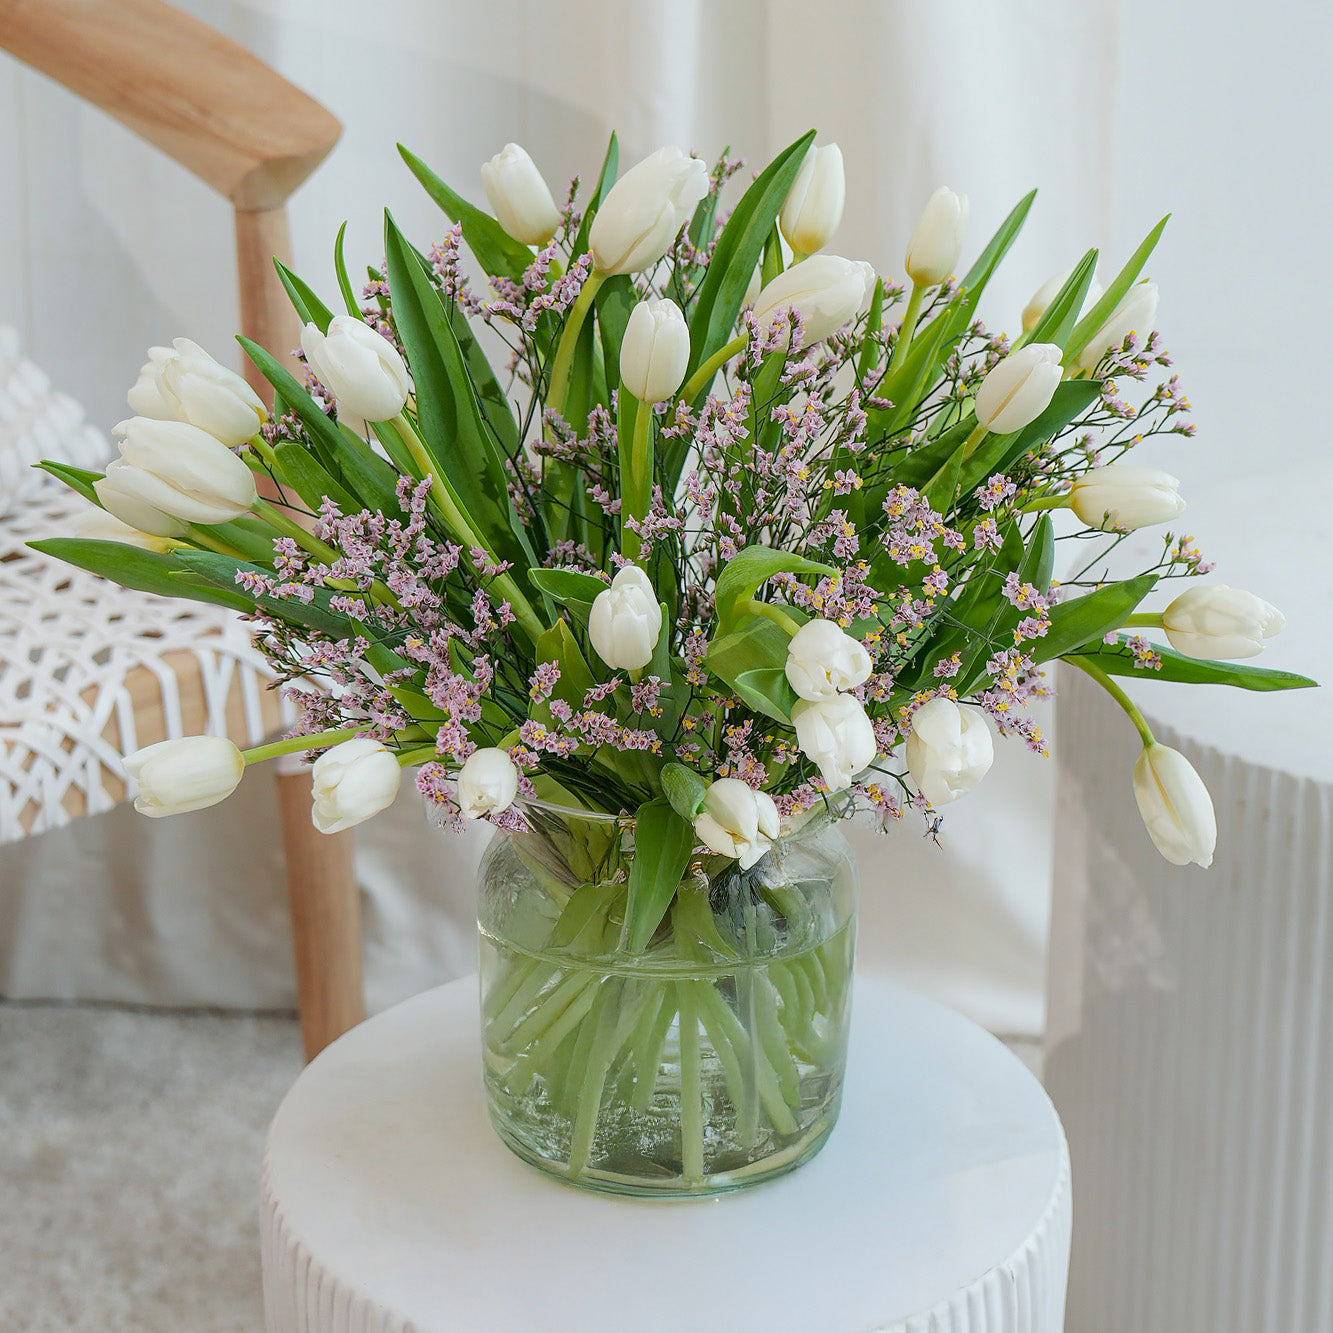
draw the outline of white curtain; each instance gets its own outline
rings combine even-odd
[[[297,270],[327,293],[332,238],[342,219],[357,261],[379,261],[382,206],[425,243],[446,224],[412,179],[393,148],[399,139],[479,201],[478,164],[510,138],[524,143],[552,182],[595,172],[608,133],[621,132],[623,164],[667,141],[714,155],[727,143],[754,167],[811,125],[842,146],[849,176],[847,214],[833,248],[898,272],[901,252],[918,206],[940,182],[970,193],[972,245],[978,248],[1012,203],[1034,185],[1042,194],[983,311],[989,323],[1014,326],[1026,296],[1093,243],[1109,275],[1168,208],[1176,215],[1150,271],[1164,287],[1160,322],[1190,385],[1202,431],[1168,463],[1181,477],[1227,468],[1255,438],[1272,438],[1273,391],[1287,390],[1280,448],[1312,455],[1323,444],[1314,395],[1291,392],[1318,379],[1317,303],[1291,299],[1301,290],[1328,291],[1327,184],[1306,175],[1301,125],[1328,122],[1328,11],[1287,0],[1259,16],[1201,0],[853,0],[813,7],[790,0],[190,0],[186,8],[240,41],[323,101],[343,119],[346,134],[330,160],[292,202]],[[28,350],[107,427],[124,415],[123,394],[148,344],[183,332],[225,350],[237,321],[228,206],[96,112],[85,109],[31,73],[0,63],[0,318],[23,331]],[[865,964],[891,970],[1004,1032],[1038,1033],[1050,866],[1051,766],[1006,745],[984,788],[948,812],[939,848],[904,827],[886,845],[858,832],[866,856]],[[430,863],[451,858],[414,817],[365,831],[361,846],[376,866],[374,967],[384,999],[460,966],[466,929],[461,896],[441,931],[413,931],[438,891]],[[176,868],[177,892],[227,896],[205,915],[264,922],[278,932],[272,867],[249,883],[187,885]],[[78,862],[53,853],[47,895],[76,891],[109,922],[135,888],[101,886],[97,857]],[[210,1003],[266,1003],[287,983],[232,949]],[[121,819],[106,838],[149,843],[158,831]],[[0,953],[23,954],[23,920],[6,922]],[[50,976],[25,971],[27,993],[40,993]],[[64,987],[81,986],[77,959],[64,968]],[[212,948],[209,939],[185,937],[182,950]]]

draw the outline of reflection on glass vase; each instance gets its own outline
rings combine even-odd
[[[836,821],[821,814],[784,838],[750,871],[712,856],[696,859],[648,948],[637,954],[622,948],[628,868],[634,854],[632,829],[618,817],[521,802],[524,830],[497,834],[482,865],[480,899],[483,1053],[489,1112],[498,1134],[520,1158],[593,1191],[662,1197],[701,1195],[738,1188],[790,1170],[818,1152],[836,1119],[841,1095],[849,1021],[857,891],[856,868]]]

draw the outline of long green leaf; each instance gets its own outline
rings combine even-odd
[[[1020,336],[1014,343],[1015,349],[1030,343],[1051,343],[1064,348],[1069,339],[1095,274],[1099,252],[1092,248],[1081,259],[1032,329]],[[1066,365],[1072,360],[1072,354],[1066,351],[1063,360]]]
[[[295,442],[285,441],[275,446],[274,451],[282,480],[293,488],[311,510],[318,513],[325,497],[333,499],[343,514],[355,513],[363,507],[343,486],[332,477],[307,448]]]
[[[398,149],[404,161],[432,199],[454,222],[461,223],[464,240],[488,274],[507,276],[517,280],[533,261],[533,252],[507,234],[496,220],[464,199],[403,145],[399,144]]]
[[[360,305],[348,274],[344,254],[344,246],[347,224],[345,220],[341,225],[337,234],[334,247],[334,263],[337,280],[347,313],[361,319]]]
[[[271,576],[272,571],[257,565],[214,552],[192,550],[175,552],[182,565],[221,590],[232,590],[234,595],[244,596],[252,607],[311,628],[336,640],[349,638],[356,632],[353,627],[358,623],[350,617],[330,610],[330,602],[334,592],[327,588],[313,588],[313,602],[305,603],[295,598],[277,598],[262,594],[252,597],[239,591],[236,579],[238,572],[245,571]]]
[[[457,503],[495,555],[514,564],[521,575],[536,561],[508,494],[503,455],[487,425],[467,371],[463,354],[442,300],[387,210],[385,216],[385,246],[396,327],[405,347],[415,387],[418,420],[425,445]]]
[[[776,156],[747,189],[719,235],[705,278],[699,286],[690,316],[691,341],[690,374],[729,341],[749,282],[763,251],[764,244],[816,133],[813,129]]]
[[[635,855],[632,860],[627,891],[626,924],[627,945],[636,954],[645,948],[663,919],[688,866],[694,843],[693,825],[675,811],[666,799],[658,798],[641,805],[636,816],[634,830]]]
[[[1050,610],[1048,631],[1033,647],[1034,660],[1039,663],[1062,656],[1086,645],[1100,640],[1109,632],[1119,627],[1157,583],[1157,575],[1144,575],[1121,583],[1111,584],[1057,605]]]
[[[1138,679],[1181,682],[1193,684],[1216,684],[1262,692],[1317,687],[1318,682],[1308,677],[1290,672],[1227,662],[1190,658],[1163,645],[1153,644],[1153,650],[1161,656],[1161,669],[1147,669],[1138,665],[1132,651],[1127,646],[1126,636],[1122,635],[1119,643],[1081,650],[1071,656],[1091,663],[1110,675],[1131,676]]]
[[[786,573],[829,576],[836,572],[832,567],[792,553],[757,545],[743,548],[726,564],[717,577],[715,588],[715,603],[718,621],[724,632],[732,627],[739,618],[744,607],[754,595],[761,584],[774,574]]]
[[[160,596],[183,598],[218,605],[245,612],[254,611],[254,601],[240,590],[183,580],[178,576],[189,573],[188,566],[174,555],[152,552],[120,543],[76,538],[52,538],[29,543],[32,549],[111,580],[124,587]]]
[[[1108,318],[1133,285],[1156,246],[1171,215],[1167,214],[1150,232],[1092,308],[1076,324],[1065,346],[1065,364],[1071,364],[1101,326]]]
[[[100,472],[79,468],[66,464],[49,460],[45,460],[33,465],[58,479],[91,502],[101,507],[93,486],[94,481],[101,480],[104,474]]]
[[[575,257],[587,252],[589,231],[595,215],[616,181],[618,171],[619,149],[617,134],[613,131],[610,137],[594,191],[584,212],[571,252]]]
[[[326,332],[333,313],[305,282],[276,257],[273,261],[275,269],[303,325],[313,323],[318,327],[321,333]]]

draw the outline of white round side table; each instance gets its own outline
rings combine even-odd
[[[304,1071],[280,1107],[269,1132],[262,1187],[264,1293],[268,1333],[600,1332],[607,1330],[767,1333],[1061,1333],[1071,1212],[1068,1157],[1060,1122],[1040,1085],[998,1041],[943,1006],[872,980],[858,979],[848,1080],[840,1122],[820,1156],[792,1174],[739,1193],[698,1201],[636,1201],[593,1195],[551,1179],[509,1154],[488,1125],[482,1095],[475,978],[464,978],[386,1011],[342,1036]]]

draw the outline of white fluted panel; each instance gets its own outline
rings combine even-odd
[[[706,1202],[636,1202],[589,1195],[551,1180],[509,1155],[484,1121],[474,979],[450,983],[368,1021],[323,1052],[294,1086],[271,1127],[263,1175],[261,1217],[266,1318],[268,1333],[417,1333],[538,1328],[550,1333],[631,1328],[637,1333],[737,1333],[758,1328],[773,1333],[1061,1333],[1071,1210],[1069,1160],[1059,1122],[1042,1088],[1002,1045],[951,1010],[864,977],[858,983],[847,1104],[827,1147],[814,1161],[775,1182]]]
[[[1211,870],[1170,867],[1154,851],[1137,816],[1128,779],[1138,740],[1116,707],[1090,682],[1065,671],[1058,706],[1059,799],[1046,1082],[1067,1127],[1080,1200],[1070,1284],[1068,1333],[1129,1329],[1178,1333],[1312,1333],[1333,1328],[1333,884],[1333,792],[1327,783],[1259,765],[1190,739],[1152,718],[1158,738],[1186,753],[1211,790],[1218,816],[1219,844]]]

